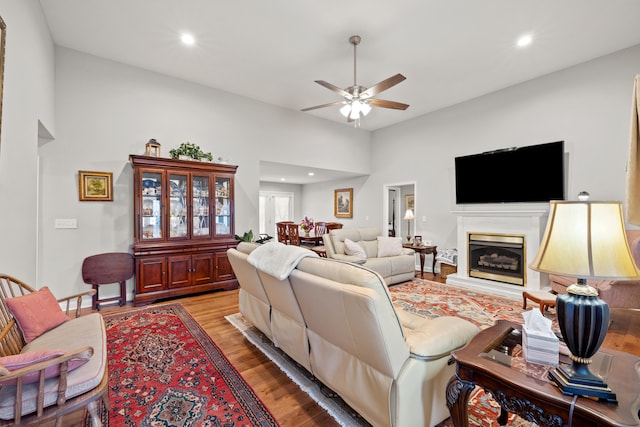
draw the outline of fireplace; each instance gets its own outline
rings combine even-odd
[[[526,284],[526,270],[525,235],[496,234],[492,233],[473,233],[468,234],[468,276],[472,277],[502,282],[522,286]]]

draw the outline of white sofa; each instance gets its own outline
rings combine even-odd
[[[449,364],[450,352],[465,345],[479,330],[476,326],[462,319],[448,316],[435,319],[426,319],[394,308],[385,282],[379,274],[363,266],[328,258],[311,257],[302,259],[288,276],[281,280],[257,270],[247,261],[249,255],[258,245],[240,242],[237,249],[228,249],[229,259],[239,282],[239,307],[244,317],[265,333],[273,342],[332,390],[374,426],[434,426],[449,416],[446,404],[446,384],[454,373],[454,366]]]
[[[378,257],[379,242],[377,238],[390,239],[381,235],[376,227],[371,228],[348,228],[333,230],[323,236],[323,240],[327,258],[331,258],[346,261],[360,263],[380,274],[388,285],[410,280],[415,276],[415,254],[412,249],[402,248],[400,255],[393,256]],[[345,239],[349,239],[361,246],[366,254],[366,258],[364,262],[362,257],[348,255],[345,246]]]

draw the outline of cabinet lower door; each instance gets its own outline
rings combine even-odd
[[[136,284],[137,292],[140,293],[158,291],[166,289],[166,278],[167,264],[166,257],[155,257],[153,258],[145,258],[138,260],[138,274],[136,278]]]
[[[214,278],[216,282],[221,281],[231,280],[235,278],[235,276],[227,255],[225,250],[225,252],[219,252],[215,254],[215,276]]]
[[[168,261],[169,269],[169,288],[177,288],[190,286],[191,282],[190,280],[191,270],[191,255],[182,255],[180,256],[170,256]]]
[[[193,283],[194,285],[209,284],[214,282],[214,261],[213,254],[210,253],[206,254],[192,255],[192,263]]]

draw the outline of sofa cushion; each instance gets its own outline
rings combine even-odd
[[[22,353],[3,357],[0,357],[0,378],[11,373],[11,371],[27,367],[56,358],[65,354],[65,350],[54,349],[50,350],[46,350]],[[46,368],[44,372],[45,379],[51,378],[59,376],[60,370],[60,366],[56,364]],[[68,372],[69,372],[87,363],[88,359],[71,359],[68,363]],[[37,371],[22,377],[24,384],[39,381],[40,373],[41,372]],[[12,385],[17,383],[17,379],[2,383],[5,385]]]
[[[398,237],[391,237],[377,236],[378,250],[377,257],[381,258],[386,257],[397,256],[402,255],[402,238]]]
[[[6,304],[11,311],[16,321],[22,332],[26,343],[28,343],[44,333],[69,320],[69,318],[61,309],[56,299],[47,287],[44,287],[39,290],[26,295],[5,299]]]
[[[367,255],[363,247],[359,244],[347,238],[344,241],[345,247],[345,251],[347,255],[354,256],[361,258],[367,258]]]

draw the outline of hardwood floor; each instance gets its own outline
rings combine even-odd
[[[224,317],[238,312],[238,290],[205,293],[201,295],[180,298],[171,300],[181,304],[205,330],[264,403],[279,423],[283,426],[307,427],[312,426],[338,426],[332,417],[294,383],[272,362],[264,354],[258,350],[233,326]],[[124,307],[114,306],[103,306],[100,311],[104,315],[112,313],[124,312],[136,309],[131,302]],[[81,426],[82,410],[69,416],[62,423],[66,426]],[[445,282],[438,276],[434,277],[431,273],[424,273],[424,279]]]

